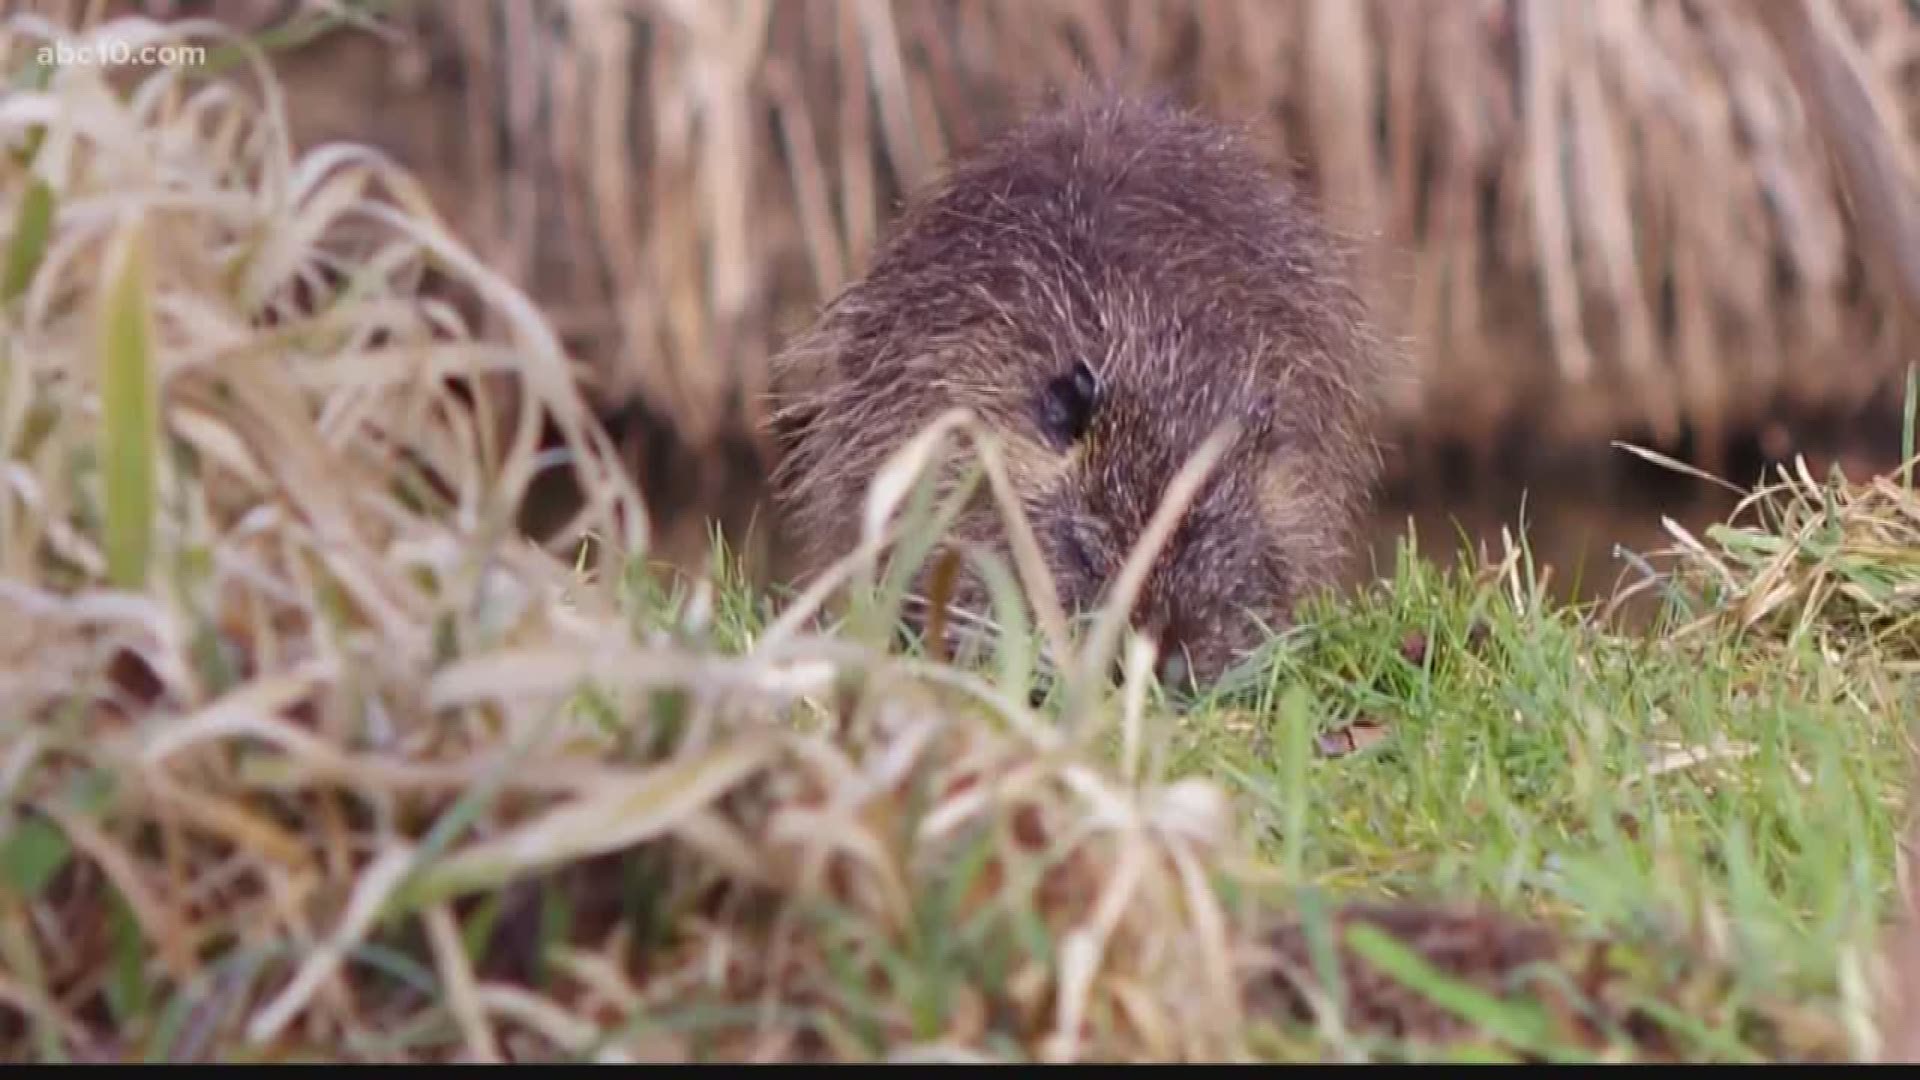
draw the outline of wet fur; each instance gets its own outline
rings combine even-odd
[[[810,571],[852,547],[867,486],[883,458],[939,413],[964,405],[1001,435],[1014,481],[1070,612],[1094,607],[1177,470],[1219,424],[1238,421],[1239,439],[1188,512],[1148,579],[1134,617],[1166,650],[1185,651],[1197,676],[1210,680],[1268,629],[1285,627],[1301,594],[1337,577],[1379,463],[1369,432],[1386,353],[1346,275],[1346,257],[1295,193],[1268,168],[1238,131],[1162,101],[1101,96],[1048,109],[968,157],[905,212],[871,264],[774,363],[777,502]],[[1099,396],[1081,438],[1063,446],[1044,406],[1050,386],[1083,361],[1098,376]],[[965,539],[1001,543],[997,513],[983,502],[955,530]]]

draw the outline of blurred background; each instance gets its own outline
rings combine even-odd
[[[219,19],[272,45],[299,142],[350,139],[380,146],[417,173],[467,240],[526,287],[578,353],[586,382],[650,499],[663,556],[701,561],[711,520],[739,539],[763,514],[769,451],[754,434],[766,358],[861,268],[901,201],[948,158],[1001,128],[1050,91],[1090,79],[1168,90],[1227,119],[1249,121],[1365,256],[1365,283],[1387,328],[1407,341],[1414,372],[1389,403],[1388,468],[1372,535],[1381,573],[1410,523],[1435,559],[1522,526],[1565,597],[1606,591],[1625,569],[1612,547],[1663,547],[1662,516],[1699,528],[1732,509],[1726,492],[1642,462],[1614,444],[1643,445],[1743,484],[1801,453],[1817,477],[1838,466],[1858,481],[1899,461],[1903,390],[1920,308],[1920,243],[1913,226],[1920,8],[1913,0],[1033,0],[120,0],[10,0],[69,22],[111,11]],[[779,540],[755,526],[760,554]]]

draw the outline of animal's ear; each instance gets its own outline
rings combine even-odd
[[[1066,373],[1050,380],[1043,388],[1038,405],[1039,419],[1042,432],[1055,449],[1065,450],[1084,436],[1091,423],[1099,403],[1101,388],[1098,377],[1084,361],[1079,361]]]

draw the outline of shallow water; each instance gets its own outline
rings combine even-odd
[[[1355,561],[1350,585],[1392,575],[1401,541],[1411,534],[1421,555],[1438,566],[1458,566],[1464,548],[1481,551],[1494,561],[1504,555],[1503,528],[1517,545],[1524,540],[1551,596],[1571,602],[1605,599],[1622,586],[1639,579],[1644,571],[1629,556],[1650,557],[1675,545],[1661,520],[1669,518],[1696,535],[1732,514],[1737,499],[1722,490],[1660,495],[1582,490],[1575,484],[1449,500],[1382,499],[1374,512],[1369,535],[1370,550]],[[1651,612],[1648,604],[1628,604],[1628,622]]]
[[[1502,529],[1509,530],[1517,544],[1523,535],[1552,595],[1563,601],[1604,601],[1625,585],[1644,578],[1646,558],[1661,570],[1671,566],[1671,559],[1656,557],[1678,545],[1662,521],[1668,519],[1697,537],[1735,513],[1741,498],[1728,488],[1622,456],[1590,456],[1566,471],[1511,482],[1411,497],[1405,491],[1378,498],[1370,531],[1371,558],[1356,559],[1355,582],[1393,574],[1398,543],[1411,532],[1416,537],[1420,554],[1443,567],[1457,564],[1464,544],[1498,559],[1503,555]],[[1728,474],[1749,484],[1777,482],[1784,457],[1804,455],[1808,473],[1824,480],[1836,468],[1856,483],[1897,469],[1902,458],[1898,435],[1865,425],[1832,441],[1792,447],[1793,455],[1744,460]],[[1649,589],[1623,608],[1627,627],[1652,613],[1655,593]]]
[[[1363,550],[1352,562],[1343,587],[1350,589],[1395,573],[1399,544],[1411,534],[1423,559],[1445,568],[1460,564],[1463,549],[1484,553],[1478,564],[1499,561],[1505,552],[1503,530],[1517,544],[1524,540],[1549,595],[1565,603],[1603,602],[1644,577],[1648,560],[1659,570],[1671,567],[1671,559],[1659,557],[1677,544],[1662,522],[1668,519],[1697,537],[1735,512],[1739,498],[1726,488],[1617,456],[1601,454],[1559,460],[1525,478],[1422,484],[1401,479],[1399,489],[1377,494]],[[657,557],[688,570],[703,566],[710,551],[707,529],[679,508],[652,506]],[[1882,438],[1843,452],[1806,447],[1810,473],[1822,477],[1836,464],[1857,482],[1899,466],[1898,444]],[[564,520],[574,507],[572,493],[550,483],[536,484],[525,525],[537,533]],[[1643,627],[1657,605],[1658,591],[1648,589],[1619,606],[1617,628]],[[1773,469],[1750,459],[1735,473],[1754,480]]]

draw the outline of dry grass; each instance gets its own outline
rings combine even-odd
[[[1580,4],[1543,0],[1244,0],[940,0],[594,4],[538,0],[529,3],[396,5],[427,40],[453,44],[468,95],[448,113],[475,136],[465,158],[435,165],[460,177],[463,227],[581,341],[610,403],[636,394],[680,432],[697,464],[753,428],[766,353],[859,269],[901,196],[1039,95],[1090,77],[1132,86],[1161,85],[1256,127],[1278,154],[1294,159],[1338,226],[1369,242],[1369,280],[1391,324],[1415,345],[1419,370],[1392,412],[1408,433],[1478,442],[1510,422],[1574,443],[1630,432],[1667,440],[1686,422],[1705,448],[1781,405],[1849,408],[1880,388],[1915,344],[1901,318],[1904,252],[1883,252],[1903,192],[1912,192],[1920,20],[1901,0],[1823,0],[1778,26],[1736,1]]]
[[[1920,492],[1915,489],[1915,395],[1920,386],[1920,367],[1910,369],[1904,463],[1894,471],[1856,483],[1839,473],[1817,480],[1802,456],[1744,495],[1726,522],[1711,527],[1703,540],[1672,520],[1664,522],[1677,545],[1659,555],[1679,558],[1685,573],[1662,582],[1692,615],[1672,631],[1679,639],[1706,633],[1752,635],[1790,649],[1808,645],[1842,654],[1869,652],[1877,659],[1876,669],[1895,676],[1920,673]],[[1713,483],[1726,482],[1644,450],[1628,449]]]
[[[0,103],[0,218],[10,222],[0,438],[8,464],[0,521],[7,619],[0,633],[0,849],[0,1041],[9,1057],[140,1058],[858,1057],[1013,1053],[1057,1058],[1230,1056],[1238,1033],[1237,926],[1208,871],[1232,848],[1228,809],[1210,784],[1115,776],[992,686],[808,631],[804,602],[736,657],[712,644],[710,610],[657,626],[617,604],[627,554],[644,551],[641,505],[582,409],[552,335],[525,298],[450,238],[405,175],[361,148],[288,146],[277,85],[262,69],[204,86],[159,69],[115,98],[94,69],[67,65]],[[580,566],[518,538],[509,526],[535,470],[571,468],[591,498],[577,529],[601,556]],[[502,447],[452,389],[486,370],[511,375],[527,408]],[[430,268],[482,303],[506,333],[476,338],[451,307],[417,298]],[[10,78],[23,78],[48,25],[14,19],[0,41]],[[115,22],[111,32],[174,41],[218,28]],[[560,429],[564,457],[538,454],[540,417]]]

